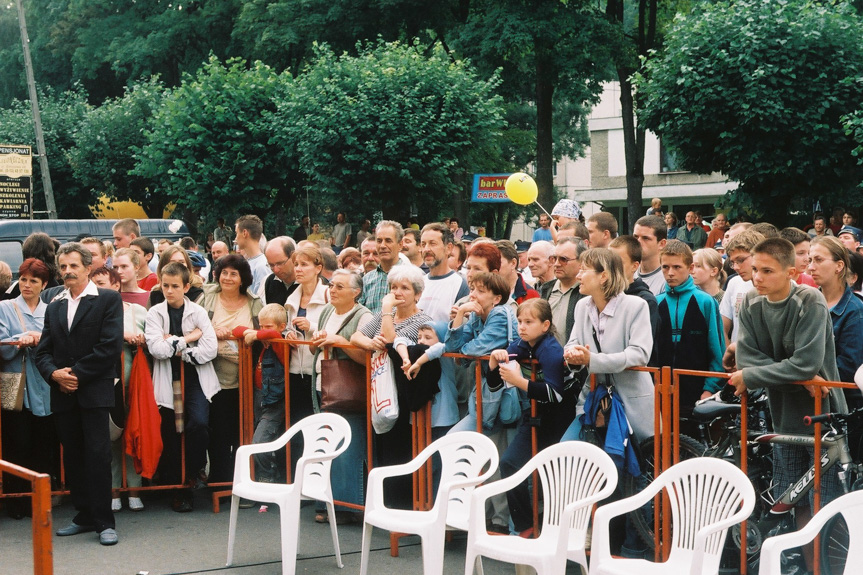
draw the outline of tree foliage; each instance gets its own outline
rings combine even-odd
[[[264,214],[273,207],[276,200],[289,200],[291,177],[288,149],[270,142],[271,129],[264,115],[275,110],[272,98],[283,79],[269,67],[257,62],[247,69],[243,61],[234,59],[224,64],[212,55],[195,76],[186,75],[181,85],[167,95],[154,115],[141,152],[135,155],[138,163],[131,174],[159,183],[154,192],[169,196],[179,205],[199,213],[208,212],[224,215],[240,212]]]
[[[137,163],[136,156],[147,142],[146,133],[149,121],[160,108],[167,93],[163,85],[155,77],[148,81],[136,83],[121,97],[109,100],[90,111],[74,134],[75,145],[69,151],[68,156],[76,177],[82,186],[88,187],[96,193],[102,193],[113,200],[129,200],[140,203],[149,217],[160,218],[165,208],[173,199],[159,181],[133,174]]]
[[[370,213],[379,209],[386,215],[402,215],[412,203],[422,210],[450,204],[456,191],[466,188],[471,173],[493,167],[499,156],[498,140],[503,124],[500,98],[492,94],[498,79],[482,80],[464,61],[452,61],[440,47],[426,58],[417,43],[409,44],[379,42],[358,48],[358,56],[337,55],[326,46],[317,46],[314,62],[278,98],[278,112],[272,117],[277,141],[283,147],[296,147],[300,167],[314,196],[328,206],[358,213]]]
[[[524,134],[526,128],[533,132],[530,148],[515,148],[509,160],[522,168],[529,162],[534,164],[541,204],[552,204],[555,198],[552,185],[554,161],[564,155],[579,156],[588,142],[586,119],[589,108],[598,101],[602,81],[610,78],[610,50],[605,38],[611,30],[593,3],[581,0],[472,0],[463,25],[450,33],[455,48],[475,61],[485,75],[500,67],[502,81],[500,92],[506,99],[517,137]]]
[[[92,217],[88,206],[95,204],[98,195],[78,181],[66,153],[74,145],[74,131],[92,109],[87,103],[85,93],[80,89],[59,93],[49,89],[41,92],[39,96],[40,112],[47,155],[57,209],[59,218],[85,218]],[[9,108],[0,109],[0,141],[11,144],[28,145],[32,146],[34,157],[37,152],[30,101],[15,100]],[[33,157],[33,203],[35,211],[44,211],[46,205],[39,162]]]
[[[239,0],[168,2],[160,0],[139,0],[119,3],[114,0],[66,0],[67,6],[50,25],[45,50],[49,50],[56,59],[66,60],[71,64],[73,77],[79,79],[95,101],[101,102],[106,97],[121,95],[124,87],[134,80],[159,75],[170,87],[179,84],[183,72],[195,73],[211,52],[222,58],[233,55],[230,38],[234,18],[241,5]],[[48,0],[34,0],[35,5]]]
[[[863,105],[860,76],[863,65],[863,24],[853,8],[844,3],[826,3],[803,0],[744,0],[701,4],[690,17],[679,17],[667,38],[665,50],[648,61],[637,85],[644,101],[638,117],[673,150],[686,169],[702,173],[720,171],[741,185],[724,199],[733,213],[748,211],[774,222],[784,222],[790,210],[809,209],[816,198],[826,205],[842,204],[863,177],[863,169],[852,160],[853,140],[846,134],[840,118]]]

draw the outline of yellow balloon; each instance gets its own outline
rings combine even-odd
[[[517,172],[509,176],[505,184],[505,190],[510,200],[519,205],[528,205],[536,201],[538,194],[537,184],[531,176],[522,172]]]

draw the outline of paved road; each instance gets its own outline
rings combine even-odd
[[[125,509],[116,516],[120,543],[112,547],[102,547],[93,533],[63,538],[54,537],[54,565],[56,575],[136,575],[145,571],[150,575],[185,575],[211,573],[230,575],[280,575],[279,516],[276,507],[265,513],[259,513],[257,508],[240,511],[234,567],[225,567],[229,509],[226,499],[219,514],[212,513],[208,499],[202,494],[197,497],[194,513],[178,514],[170,511],[168,494],[153,493],[145,496],[146,510],[137,514]],[[354,575],[359,574],[361,525],[344,525],[338,529],[345,568],[340,570],[336,567],[328,525],[315,523],[313,507],[307,506],[302,509],[300,541],[297,574]],[[1,513],[0,518],[0,575],[26,575],[32,573],[31,523],[27,518],[16,521]],[[369,571],[371,575],[422,575],[421,550],[418,537],[402,538],[399,558],[390,558],[388,533],[375,529]],[[447,545],[444,570],[445,575],[464,573],[465,536],[459,534]],[[54,527],[66,525],[75,513],[70,504],[66,503],[54,509]],[[493,575],[514,573],[514,567],[486,560],[484,564],[485,573]],[[578,573],[577,567],[570,563],[568,573]]]

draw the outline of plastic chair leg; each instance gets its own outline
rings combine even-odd
[[[474,575],[475,572],[478,575],[483,575],[482,561],[481,556],[473,553],[469,547],[467,550],[465,564],[465,575]]]
[[[423,565],[423,575],[443,575],[444,545],[444,533],[430,533],[421,538]]]
[[[290,504],[286,505],[280,509],[281,538],[282,558],[282,575],[295,575],[297,550],[298,546],[299,532],[299,500],[294,504]]]
[[[361,555],[360,575],[367,575],[371,541],[373,528],[370,524],[364,522],[363,527]]]
[[[341,556],[340,549],[337,527],[336,515],[333,503],[327,501],[326,504],[328,515],[328,520],[333,540],[334,549],[337,565],[340,569],[344,567]]]
[[[226,566],[229,566],[233,564],[233,553],[235,540],[237,521],[239,498],[238,496],[232,496],[231,505],[229,524],[229,531],[227,555],[227,559]]]

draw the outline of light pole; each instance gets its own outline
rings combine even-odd
[[[34,76],[29,48],[29,43],[24,12],[20,0],[15,0],[17,10],[22,42],[26,76],[33,118],[37,149],[39,159],[47,210],[50,219],[57,219],[57,213],[43,135]]]

